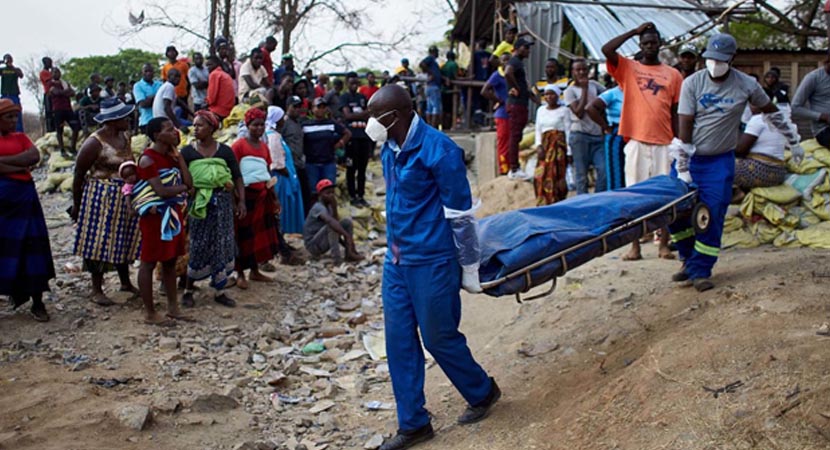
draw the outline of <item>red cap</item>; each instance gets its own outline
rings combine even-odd
[[[328,179],[321,179],[316,185],[316,189],[317,193],[321,193],[324,189],[335,186],[331,183],[333,182]]]

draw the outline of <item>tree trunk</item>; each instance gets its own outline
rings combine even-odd
[[[223,35],[230,41],[228,42],[233,42],[231,35],[231,20],[232,4],[232,0],[225,0],[224,8],[224,12]]]
[[[215,44],[214,43],[216,38],[217,20],[218,4],[219,0],[210,0],[210,7],[209,30],[209,40],[210,38],[209,46],[211,56],[216,54]]]

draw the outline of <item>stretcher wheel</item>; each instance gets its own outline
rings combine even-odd
[[[693,209],[692,214],[692,224],[696,234],[705,233],[709,228],[711,220],[711,213],[707,205],[703,203],[697,203]]]

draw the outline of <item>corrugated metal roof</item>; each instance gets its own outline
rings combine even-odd
[[[710,19],[702,12],[696,11],[660,9],[637,6],[604,6],[599,2],[594,3],[578,3],[560,4],[564,13],[573,25],[588,50],[590,57],[600,61],[605,60],[600,48],[609,40],[647,21],[654,22],[665,41],[682,36]],[[632,55],[639,50],[636,38],[628,41],[619,49],[622,54]],[[682,0],[664,0],[659,4],[663,7],[668,6],[689,7],[689,3]],[[644,4],[643,0],[614,0],[618,3]]]

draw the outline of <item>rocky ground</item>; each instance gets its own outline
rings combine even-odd
[[[702,294],[671,286],[666,280],[679,263],[656,260],[654,245],[645,245],[646,261],[631,263],[620,261],[620,251],[594,261],[562,277],[554,295],[520,305],[510,298],[464,295],[463,329],[477,358],[500,383],[505,395],[488,420],[467,428],[453,424],[465,405],[437,366],[428,361],[427,399],[438,433],[423,449],[815,449],[830,448],[830,338],[815,334],[830,315],[826,294],[830,279],[826,251],[762,248],[724,252],[715,278],[718,288]],[[67,199],[58,194],[43,197],[59,276],[47,302],[53,321],[37,325],[23,311],[0,312],[0,449],[373,449],[396,431],[389,373],[383,355],[380,290],[382,238],[361,245],[362,252],[375,255],[359,265],[332,267],[323,260],[299,267],[279,266],[274,284],[253,283],[249,291],[230,290],[239,305],[233,310],[212,303],[204,290],[196,293],[195,320],[166,330],[142,324],[140,301],[112,291],[119,304],[105,309],[88,301],[88,276],[75,271],[79,261],[71,255],[72,229],[65,212]]]

